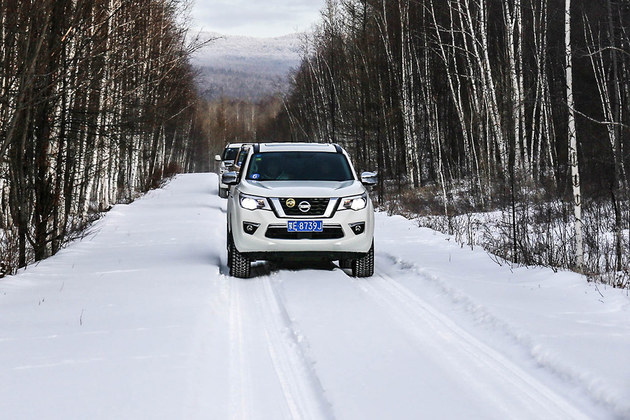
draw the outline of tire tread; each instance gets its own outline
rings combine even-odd
[[[371,277],[374,272],[374,243],[366,255],[360,258],[356,259],[352,261],[352,275],[355,277]]]
[[[228,255],[228,259],[230,271],[230,275],[234,277],[241,278],[249,278],[251,274],[251,260],[245,256],[240,253],[236,248],[232,241],[229,245]]]

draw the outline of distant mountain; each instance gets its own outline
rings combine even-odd
[[[203,96],[208,99],[214,99],[220,96],[256,100],[280,91],[286,91],[288,87],[288,76],[291,70],[299,65],[303,34],[295,34],[274,38],[256,38],[241,36],[232,36],[206,32],[201,34],[201,39],[208,39],[217,38],[195,54],[192,63],[198,71],[198,84]]]

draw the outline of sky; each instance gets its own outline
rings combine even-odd
[[[281,36],[297,32],[308,31],[320,18],[320,12],[326,0],[194,0],[191,15],[191,26],[196,30],[216,32],[228,35],[239,35],[256,37],[260,38]]]

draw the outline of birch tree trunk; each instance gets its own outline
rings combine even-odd
[[[403,125],[404,143],[407,161],[407,177],[412,182],[414,187],[418,187],[420,183],[419,158],[416,131],[416,120],[414,98],[415,91],[413,73],[413,51],[410,38],[409,5],[409,0],[398,0],[398,6],[400,15],[401,35],[401,63],[400,67],[401,79],[401,108]]]
[[[565,0],[565,65],[566,91],[568,114],[568,123],[567,127],[568,139],[568,157],[571,174],[571,181],[573,194],[574,222],[576,246],[576,267],[578,271],[583,272],[584,264],[583,230],[581,189],[579,167],[577,142],[575,118],[575,107],[573,95],[572,58],[571,27],[571,0]]]
[[[506,25],[508,60],[512,106],[513,122],[514,150],[514,166],[521,176],[532,179],[531,163],[528,145],[528,135],[525,122],[525,104],[524,77],[523,68],[524,64],[523,55],[523,31],[522,4],[521,0],[512,0],[512,2],[504,2],[504,12]]]
[[[532,161],[531,167],[534,179],[539,180],[546,175],[550,176],[555,185],[555,173],[552,169],[556,166],[555,149],[555,141],[554,126],[551,103],[547,62],[548,36],[548,7],[547,0],[542,0],[537,4],[538,8],[532,8],[533,35],[535,72],[535,93],[534,104],[531,111],[530,146],[530,157]]]

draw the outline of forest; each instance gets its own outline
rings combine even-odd
[[[165,177],[181,171],[208,170],[208,150],[203,103],[199,102],[189,57],[195,48],[195,42],[187,41],[185,27],[178,22],[185,5],[177,0],[0,0],[0,277],[55,253],[70,240],[82,234],[88,223],[116,203],[131,201],[141,193],[159,185]]]
[[[374,196],[380,209],[413,217],[420,224],[451,234],[464,246],[483,247],[500,263],[539,265],[582,272],[592,279],[618,287],[630,287],[630,76],[630,1],[619,0],[326,0],[318,26],[306,39],[301,62],[290,76],[290,91],[254,102],[243,98],[202,99],[189,58],[200,45],[189,39],[182,15],[186,0],[0,0],[0,276],[53,254],[84,231],[85,226],[115,203],[128,202],[175,173],[212,170],[211,157],[229,142],[282,141],[337,142],[349,151],[358,170],[376,170],[380,178]]]
[[[629,243],[628,166],[630,162],[630,2],[623,0],[328,0],[318,27],[294,76],[282,118],[287,121],[292,141],[335,141],[349,150],[360,169],[378,169],[380,180],[378,192],[380,206],[395,212],[406,212],[425,224],[457,236],[465,245],[481,245],[504,261],[572,269],[616,286],[628,287]]]

